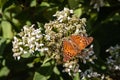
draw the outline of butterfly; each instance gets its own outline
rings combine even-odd
[[[89,45],[90,45],[93,40],[93,37],[89,37],[78,35],[71,35],[69,40],[63,40],[63,61],[65,62],[70,60],[70,59],[78,54]]]

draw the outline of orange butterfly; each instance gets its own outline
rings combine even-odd
[[[68,61],[73,57],[80,53],[81,51],[82,50],[86,47],[93,41],[93,37],[89,37],[77,35],[71,35],[70,38],[70,40],[64,40],[63,43],[63,60],[64,62]]]

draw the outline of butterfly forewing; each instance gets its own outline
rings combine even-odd
[[[72,41],[73,42],[77,45],[78,45],[78,49],[81,50],[82,50],[90,44],[93,40],[93,38],[92,37],[88,37],[77,35],[71,35],[70,38]]]
[[[93,39],[93,37],[86,37],[86,47],[92,43]]]

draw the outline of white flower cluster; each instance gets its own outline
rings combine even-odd
[[[64,67],[66,68],[62,71],[65,72],[66,72],[71,76],[75,76],[76,73],[81,72],[80,68],[79,70],[79,65],[77,60],[75,60],[73,61],[67,62],[63,64],[63,68]]]
[[[56,19],[60,22],[67,21],[70,19],[70,14],[73,14],[73,10],[69,10],[68,8],[63,8],[65,9],[61,11],[57,11],[56,14],[52,15],[58,18]]]
[[[86,78],[90,78],[88,79],[92,78],[96,78],[101,77],[101,74],[100,74],[96,72],[94,72],[92,68],[85,70],[85,72],[82,72],[81,75],[81,80],[86,80]]]
[[[79,57],[85,65],[87,62],[92,62],[90,63],[94,64],[94,62],[93,60],[97,59],[96,55],[94,55],[93,46],[94,45],[90,45],[90,47],[89,48],[85,48],[78,57]]]
[[[108,52],[112,55],[107,58],[107,62],[109,69],[113,71],[114,70],[119,70],[120,72],[120,46],[118,45],[114,46],[116,47],[112,47],[112,46],[108,49],[105,51]]]
[[[44,45],[42,41],[43,37],[43,35],[39,29],[34,29],[34,27],[33,29],[34,25],[30,26],[32,27],[24,26],[22,31],[19,33],[18,34],[18,35],[14,37],[14,39],[12,43],[13,43],[13,47],[12,51],[14,52],[13,57],[17,58],[19,60],[21,55],[24,54],[28,53],[32,54],[36,51],[44,52],[45,51],[49,49],[45,47],[44,46]]]
[[[101,6],[102,8],[104,5],[104,0],[91,0],[90,5],[94,5],[93,7],[95,10],[96,8],[98,12],[99,11]]]

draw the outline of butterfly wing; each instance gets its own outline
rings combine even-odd
[[[71,35],[70,37],[71,41],[75,43],[77,46],[78,44],[78,49],[81,51],[82,50],[89,45],[91,45],[89,44],[93,41],[93,37],[89,37],[77,35]]]
[[[78,53],[74,46],[73,46],[72,42],[68,41],[69,40],[64,40],[63,43],[63,61],[65,62],[69,60]]]

